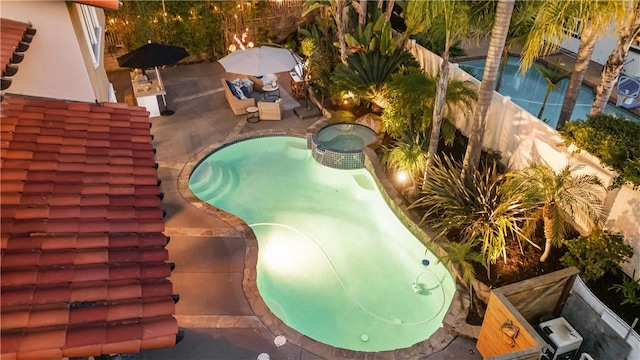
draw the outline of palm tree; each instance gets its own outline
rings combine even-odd
[[[425,150],[431,131],[435,92],[437,80],[433,77],[426,74],[420,69],[416,67],[405,69],[391,77],[387,84],[388,92],[388,106],[382,114],[382,120],[385,125],[387,133],[397,141],[398,149],[388,149],[397,158],[413,159],[409,162],[412,166],[397,166],[396,169],[411,170],[415,181],[415,173],[418,169],[424,173],[427,156]],[[441,128],[445,144],[452,145],[455,137],[456,128],[451,117],[456,113],[455,109],[461,109],[461,113],[468,113],[472,108],[477,98],[477,92],[472,82],[453,79],[449,81],[445,101],[445,112]],[[418,182],[412,181],[415,186]]]
[[[636,1],[636,5],[634,11],[629,12],[625,23],[618,31],[618,37],[616,46],[610,55],[603,69],[600,83],[596,89],[596,94],[594,102],[590,110],[589,116],[593,116],[603,111],[609,99],[615,83],[618,79],[622,68],[627,58],[631,43],[640,35],[640,1]]]
[[[584,0],[568,1],[544,0],[535,18],[534,23],[522,52],[521,71],[526,72],[532,65],[534,60],[540,56],[545,56],[556,50],[559,44],[569,39],[574,34],[579,36],[580,42],[573,71],[563,104],[556,128],[561,129],[572,114],[583,79],[588,67],[598,37],[608,31],[613,23],[621,24],[625,16],[625,12],[629,10],[630,1],[602,1]]]
[[[496,91],[499,91],[508,61],[509,55],[514,47],[524,45],[529,32],[534,23],[531,14],[536,12],[540,2],[538,1],[516,1],[514,6],[502,56],[502,60],[499,71],[496,86]],[[491,34],[491,29],[496,21],[497,0],[492,0],[488,1],[478,1],[472,3],[472,11],[469,15],[474,19],[475,25],[473,36],[477,38],[484,38]]]
[[[336,33],[340,50],[340,58],[342,63],[346,64],[347,52],[347,48],[345,39],[345,35],[347,31],[348,15],[349,9],[348,4],[348,0],[328,0],[324,1],[316,0],[305,0],[305,9],[301,15],[304,17],[318,8],[328,13],[328,15],[332,17],[336,27]]]
[[[449,74],[449,49],[455,40],[465,35],[471,27],[470,17],[464,16],[460,16],[468,13],[469,5],[466,1],[458,0],[444,0],[440,1],[412,1],[407,3],[405,22],[408,30],[404,33],[409,35],[422,32],[433,24],[439,21],[444,24],[445,32],[445,44],[440,67],[437,88],[432,117],[433,121],[430,138],[427,165],[428,169],[436,156],[438,148],[438,144],[443,116],[445,108],[445,98],[447,93],[447,89]]]
[[[389,170],[396,172],[403,172],[407,175],[408,183],[402,185],[408,189],[408,197],[412,200],[416,198],[418,188],[417,184],[420,176],[423,172],[426,165],[427,153],[424,151],[425,139],[413,134],[408,129],[401,138],[394,140],[393,145],[389,147],[384,145],[382,152],[381,163]]]
[[[408,68],[392,76],[387,85],[389,106],[382,115],[382,120],[385,124],[388,133],[396,139],[401,138],[407,129],[412,133],[427,139],[431,131],[435,92],[436,94],[437,79],[424,73],[420,68]],[[455,131],[454,122],[452,118],[458,111],[467,114],[473,107],[477,98],[477,91],[474,84],[470,81],[464,81],[456,79],[451,79],[448,84],[445,99],[445,109],[442,126],[445,144],[451,145],[454,139]]]
[[[507,180],[505,187],[510,194],[522,194],[534,208],[527,229],[532,230],[541,218],[544,224],[545,248],[539,261],[545,262],[550,253],[552,246],[560,246],[571,225],[579,223],[592,227],[599,224],[602,207],[606,190],[597,176],[588,174],[574,175],[574,172],[584,169],[584,164],[568,164],[556,172],[546,164],[536,164],[524,169],[506,174]]]
[[[493,28],[489,48],[487,54],[484,72],[479,93],[478,105],[475,110],[473,122],[471,131],[463,162],[463,166],[462,177],[467,178],[479,165],[488,111],[492,101],[500,58],[505,42],[514,5],[515,0],[500,0],[497,5],[496,18]]]
[[[536,63],[533,67],[545,78],[547,85],[545,96],[540,110],[537,116],[540,119],[542,119],[542,115],[546,106],[550,93],[559,89],[559,84],[562,80],[571,78],[571,73],[566,71],[556,64]]]
[[[488,268],[481,254],[475,251],[476,243],[474,242],[462,243],[450,242],[446,242],[441,245],[445,249],[446,254],[438,259],[439,261],[451,264],[456,268],[456,276],[460,282],[468,287],[470,299],[470,310],[471,310],[475,302],[473,298],[473,284],[476,279],[474,267],[473,263],[477,263],[481,264],[486,268]]]

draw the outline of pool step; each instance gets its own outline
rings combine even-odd
[[[299,142],[287,141],[285,146],[286,148],[285,152],[285,156],[290,159],[297,160],[306,160],[310,156],[310,152],[307,148],[305,144]]]
[[[370,191],[377,190],[377,186],[367,177],[364,175],[360,174],[356,174],[352,176],[356,182],[362,189]]]
[[[202,163],[194,172],[190,180],[190,187],[194,194],[203,200],[208,202],[212,202],[217,200],[229,192],[238,182],[237,178],[232,169],[223,164],[215,163]]]

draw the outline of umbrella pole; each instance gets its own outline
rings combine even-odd
[[[166,98],[165,93],[166,93],[166,89],[165,89],[160,75],[158,67],[157,66],[155,67],[156,77],[157,77],[159,86],[163,89],[163,94],[161,94],[162,100],[163,100],[164,110],[159,113],[163,116],[170,116],[174,114],[175,113],[173,110],[169,110],[167,106]]]

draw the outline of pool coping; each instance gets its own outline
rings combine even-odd
[[[244,133],[204,147],[185,164],[178,177],[178,192],[195,207],[206,213],[217,217],[232,227],[245,242],[244,267],[242,285],[244,294],[253,312],[274,336],[284,335],[289,343],[300,347],[311,353],[326,359],[365,359],[375,354],[375,359],[419,359],[444,349],[458,336],[477,339],[480,327],[466,324],[466,316],[469,306],[469,295],[467,290],[458,282],[456,270],[449,266],[456,283],[456,290],[443,320],[443,325],[427,339],[407,348],[376,352],[353,351],[334,347],[314,340],[288,326],[271,312],[260,295],[256,282],[257,276],[256,266],[258,257],[258,243],[254,232],[242,219],[206,203],[195,196],[189,187],[189,177],[197,165],[212,152],[231,143],[257,137],[274,136],[295,136],[303,139],[309,134],[315,132],[327,123],[327,119],[321,119],[304,131],[263,130]],[[420,219],[403,205],[403,201],[387,177],[378,161],[375,152],[369,148],[364,148],[366,169],[371,172],[386,201],[407,227],[433,252],[438,256],[444,254],[444,250],[434,242],[426,243],[424,239],[434,235],[427,229],[419,227],[414,219]]]

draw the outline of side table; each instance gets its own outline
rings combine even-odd
[[[274,85],[267,85],[263,86],[264,95],[264,99],[266,99],[272,96],[279,98],[280,96],[280,92],[279,87],[276,83],[275,87]],[[277,92],[277,95],[274,93]]]
[[[246,109],[246,121],[249,123],[256,123],[260,121],[259,115],[259,111],[258,107],[252,106],[247,108]],[[255,120],[250,120],[253,119]]]

